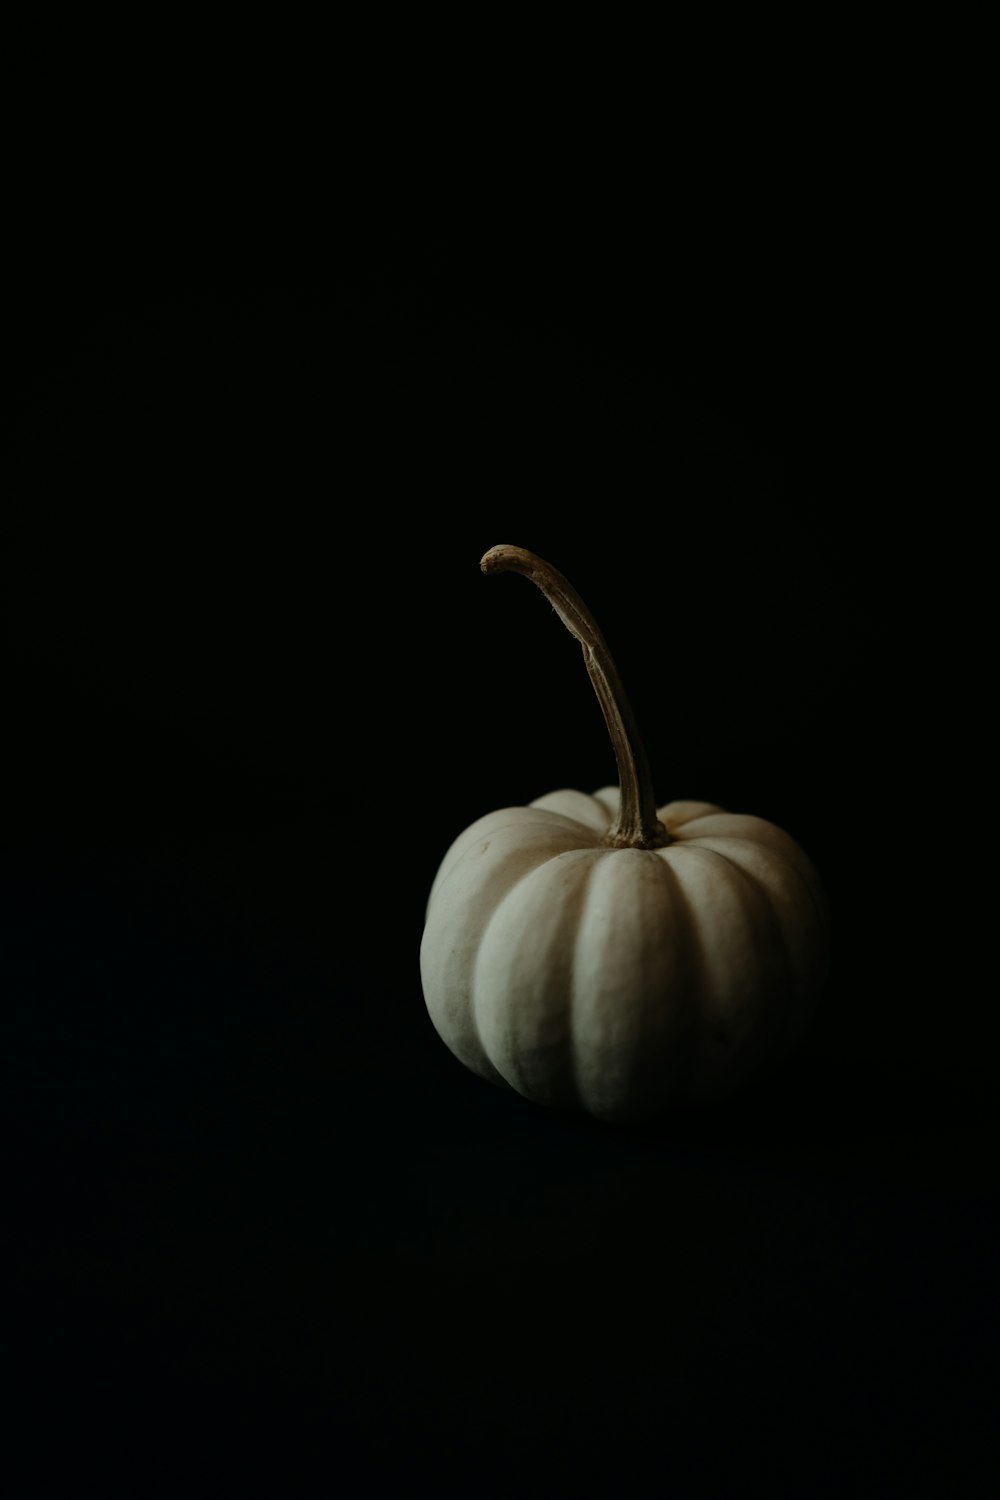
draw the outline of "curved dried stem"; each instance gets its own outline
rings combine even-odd
[[[603,712],[617,760],[620,788],[619,812],[604,841],[614,847],[658,848],[672,841],[657,816],[649,763],[628,698],[608,647],[589,609],[566,578],[542,558],[522,548],[501,544],[486,551],[480,565],[484,574],[511,571],[526,577],[543,592],[568,630],[581,643],[585,664]]]

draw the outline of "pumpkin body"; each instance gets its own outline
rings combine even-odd
[[[444,856],[430,892],[420,957],[423,992],[433,1026],[456,1057],[475,1073],[550,1108],[582,1110],[607,1121],[646,1117],[683,1100],[707,1100],[730,1093],[761,1067],[778,1060],[798,1035],[826,973],[829,917],[820,880],[808,858],[788,834],[762,818],[729,813],[711,804],[679,800],[657,810],[671,841],[661,848],[610,848],[604,838],[618,809],[619,789],[608,787],[592,796],[564,789],[528,805],[493,811],[466,828]]]

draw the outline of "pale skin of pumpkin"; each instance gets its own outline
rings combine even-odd
[[[485,815],[460,834],[442,860],[431,889],[420,957],[423,991],[432,1023],[452,1053],[476,1074],[550,1108],[581,1109],[608,1122],[650,1116],[682,1100],[709,1100],[726,1094],[792,1046],[822,985],[828,963],[829,919],[822,884],[808,857],[787,833],[763,819],[688,800],[654,807],[648,763],[620,679],[592,616],[561,574],[523,548],[499,547],[484,556],[483,571],[517,570],[539,585],[582,646],[615,749],[622,784],[589,794],[567,789]]]

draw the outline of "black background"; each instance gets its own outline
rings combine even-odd
[[[925,637],[913,628],[912,554],[925,542],[891,455],[920,447],[920,421],[899,398],[918,332],[898,314],[910,287],[872,190],[820,211],[788,198],[780,221],[754,190],[654,224],[611,213],[500,207],[450,216],[350,201],[219,200],[212,189],[141,196],[132,179],[52,193],[26,216],[13,310],[20,460],[5,528],[4,1113],[15,1415],[30,1473],[63,1463],[142,1495],[213,1484],[369,1492],[425,1481],[448,1493],[616,1493],[648,1472],[672,1494],[911,1494],[927,1479],[968,1495],[987,1446],[995,1322],[995,1096],[982,993],[941,957],[954,921],[928,868],[925,818],[962,813],[946,777],[929,807],[926,778],[944,739],[927,714]],[[565,785],[591,789],[616,779],[610,749],[576,646],[523,579],[482,577],[478,558],[500,540],[532,548],[569,575],[602,623],[644,731],[660,801],[693,796],[774,819],[801,841],[825,877],[835,920],[834,973],[799,1060],[761,1098],[631,1131],[555,1118],[466,1074],[436,1038],[422,1004],[417,959],[426,893],[447,844],[479,814]]]

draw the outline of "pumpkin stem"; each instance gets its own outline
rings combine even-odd
[[[500,544],[487,551],[480,564],[484,574],[512,571],[529,578],[546,596],[570,633],[580,642],[588,674],[595,689],[610,734],[618,766],[620,789],[619,814],[604,839],[611,847],[658,848],[672,841],[658,818],[648,760],[629,701],[611,655],[593,616],[570,583],[551,565],[528,550]]]

